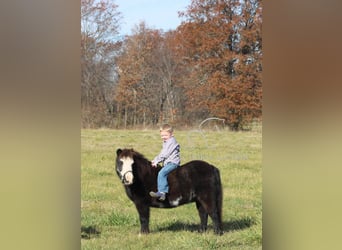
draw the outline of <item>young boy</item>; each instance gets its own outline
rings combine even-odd
[[[180,164],[180,147],[173,135],[173,128],[169,124],[165,124],[161,126],[160,131],[161,139],[163,140],[163,144],[162,149],[159,155],[154,158],[152,162],[152,167],[157,167],[157,163],[163,162],[163,166],[159,172],[157,181],[158,185],[158,192],[150,191],[150,196],[157,198],[162,201],[165,200],[167,194],[169,190],[167,179],[168,174],[173,170],[177,168]]]

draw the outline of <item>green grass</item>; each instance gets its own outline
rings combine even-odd
[[[81,210],[82,236],[81,243],[82,249],[94,250],[99,249],[244,249],[261,249],[262,235],[262,188],[261,149],[261,131],[239,132],[232,132],[224,130],[210,131],[176,131],[175,135],[181,146],[182,163],[195,159],[206,160],[220,169],[224,195],[223,202],[223,226],[225,232],[223,236],[216,236],[213,231],[211,218],[208,222],[208,232],[201,234],[197,233],[199,219],[196,208],[194,203],[171,209],[151,209],[150,224],[150,235],[139,235],[140,226],[138,214],[134,205],[127,197],[114,169],[115,152],[117,148],[133,148],[151,159],[161,151],[161,142],[158,130],[81,130],[81,146],[82,150],[81,159]]]

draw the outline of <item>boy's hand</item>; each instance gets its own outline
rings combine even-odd
[[[157,165],[153,162],[151,162],[152,167],[155,167],[156,169]]]

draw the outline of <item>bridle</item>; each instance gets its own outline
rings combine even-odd
[[[120,178],[121,182],[125,185],[129,185],[133,183],[134,179],[133,171],[133,167],[134,161],[132,157],[129,157],[125,156],[118,159],[117,162],[116,170]]]

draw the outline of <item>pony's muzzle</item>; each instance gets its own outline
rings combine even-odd
[[[122,177],[122,183],[125,185],[131,185],[133,182],[133,175],[132,171],[129,171],[125,173]]]

